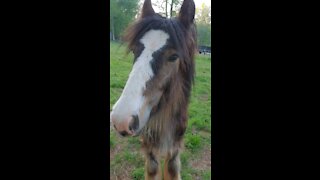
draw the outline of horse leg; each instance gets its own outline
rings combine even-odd
[[[145,179],[148,180],[160,180],[162,179],[161,174],[161,167],[160,163],[159,156],[155,153],[151,151],[152,152],[147,152],[146,155],[145,172]]]
[[[168,154],[165,161],[164,168],[164,180],[181,180],[180,169],[180,161],[179,150],[177,150],[173,153],[168,153]]]

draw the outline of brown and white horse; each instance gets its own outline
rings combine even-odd
[[[194,21],[195,7],[193,0],[184,0],[180,11],[178,17],[169,19],[162,17],[154,12],[150,0],[145,0],[142,10],[141,17],[127,29],[124,39],[128,44],[129,50],[133,52],[134,56],[134,65],[122,94],[113,107],[110,115],[110,119],[113,124],[115,129],[123,136],[141,136],[143,149],[146,157],[145,174],[145,179],[162,179],[160,164],[160,158],[165,155],[164,179],[181,179],[180,174],[180,161],[179,154],[187,124],[187,114],[189,99],[193,82],[194,74],[194,55],[196,51],[196,33]]]

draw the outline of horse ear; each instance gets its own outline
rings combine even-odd
[[[141,18],[145,18],[145,17],[154,15],[155,13],[155,12],[152,7],[151,0],[145,0],[143,5]]]
[[[181,8],[179,13],[179,17],[178,17],[181,23],[187,28],[193,23],[195,14],[195,5],[193,0],[184,0]]]

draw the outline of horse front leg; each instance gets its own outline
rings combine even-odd
[[[145,172],[145,179],[148,180],[160,180],[162,179],[161,172],[161,168],[159,156],[155,153],[151,151],[152,152],[147,152],[146,155]]]
[[[164,168],[164,180],[181,180],[180,169],[181,165],[180,163],[180,159],[179,150],[177,150],[173,153],[168,153],[168,154],[165,161]]]

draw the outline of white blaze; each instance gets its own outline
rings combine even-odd
[[[112,114],[116,120],[120,121],[124,121],[133,115],[139,115],[140,125],[140,129],[146,122],[146,118],[150,112],[150,107],[147,108],[144,114],[145,117],[140,117],[139,110],[143,103],[145,98],[143,95],[147,81],[151,79],[154,75],[153,71],[151,67],[150,63],[153,59],[152,54],[163,47],[166,43],[169,37],[168,34],[161,30],[149,30],[139,41],[144,45],[144,49],[140,55],[137,59],[130,74],[122,94],[119,99],[113,107]]]

